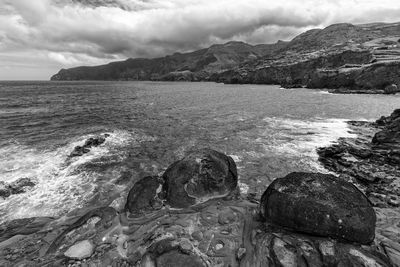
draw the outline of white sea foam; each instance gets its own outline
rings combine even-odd
[[[112,155],[112,160],[121,160],[126,156],[121,148],[129,143],[139,143],[145,140],[153,140],[149,137],[130,132],[122,131],[111,132],[105,143],[97,147],[90,148],[90,152],[79,157],[71,158],[67,158],[76,145],[83,145],[86,139],[93,136],[83,136],[79,139],[57,149],[52,151],[42,151],[21,145],[15,144],[0,148],[0,181],[10,182],[23,177],[28,177],[33,179],[38,183],[35,187],[25,193],[11,196],[4,200],[0,200],[0,222],[9,219],[37,216],[54,216],[62,213],[74,208],[80,207],[86,203],[95,192],[97,188],[96,179],[99,174],[81,167],[88,162],[99,161],[103,158],[110,161],[111,157],[106,157]]]
[[[269,151],[273,150],[274,153],[279,154],[284,154],[302,156],[313,159],[315,162],[314,166],[318,169],[322,169],[317,160],[318,156],[315,148],[328,146],[336,142],[341,137],[356,137],[356,135],[351,133],[347,124],[347,120],[341,119],[317,119],[310,121],[305,121],[292,119],[272,118],[265,118],[264,120],[271,126],[263,134],[263,136],[268,136],[271,141],[265,144],[265,149]]]

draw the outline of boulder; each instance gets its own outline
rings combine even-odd
[[[36,185],[30,178],[21,178],[9,184],[9,187],[11,191],[11,194],[17,194],[24,193],[26,189],[32,187]]]
[[[165,172],[162,177],[164,178],[163,190],[166,194],[167,203],[173,207],[182,208],[206,201],[211,198],[222,197],[228,195],[236,189],[238,185],[237,167],[232,158],[214,150],[208,149],[203,149],[192,153],[182,159],[172,164]]]
[[[73,157],[82,156],[82,155],[87,153],[90,152],[90,148],[99,146],[99,145],[103,144],[106,140],[106,138],[110,136],[109,134],[106,134],[95,137],[92,137],[86,140],[83,146],[76,146],[69,156],[69,157]]]
[[[158,176],[148,176],[150,177],[145,177],[134,184],[128,195],[127,200],[125,207],[125,210],[131,213],[136,214],[140,214],[146,211],[155,209],[162,206],[162,202],[159,198],[157,194],[161,192],[161,188],[162,184]]]
[[[6,198],[14,194],[20,194],[26,192],[27,189],[35,186],[36,184],[32,179],[28,178],[22,178],[10,183],[5,183],[7,182],[0,181],[0,197]]]
[[[384,88],[384,93],[387,94],[394,94],[400,91],[397,85],[396,84],[392,84],[387,86]]]
[[[270,222],[287,228],[294,231],[314,235],[335,238],[341,240],[366,244],[370,243],[374,240],[375,234],[376,214],[371,204],[365,195],[352,184],[341,180],[332,175],[316,173],[292,173],[283,178],[276,179],[267,189],[261,198],[260,209],[261,215]]]

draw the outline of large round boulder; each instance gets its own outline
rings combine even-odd
[[[236,165],[232,158],[214,150],[208,149],[202,149],[191,153],[181,160],[174,163],[167,169],[163,175],[164,182],[162,190],[166,193],[167,203],[173,207],[180,208],[188,207],[198,203],[201,203],[213,198],[222,197],[228,195],[237,188],[238,177]]]
[[[375,232],[376,214],[371,204],[365,195],[352,184],[341,180],[332,175],[316,173],[303,173],[299,172],[290,174],[285,177],[274,180],[264,193],[261,199],[260,210],[262,216],[270,222],[290,229],[294,231],[315,235],[330,237],[342,240],[367,244],[374,240]]]

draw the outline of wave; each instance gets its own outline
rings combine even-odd
[[[326,170],[318,163],[318,156],[315,148],[328,146],[336,142],[341,137],[355,138],[357,135],[351,133],[347,123],[348,120],[342,119],[317,119],[310,121],[297,120],[293,119],[272,118],[268,117],[263,120],[269,125],[262,135],[269,137],[269,142],[264,145],[266,150],[279,154],[291,155],[293,157],[301,157],[316,170],[322,171]]]
[[[90,148],[90,152],[79,157],[69,158],[69,154],[73,151],[75,146],[82,145],[90,137],[95,135],[86,135],[70,142],[66,145],[51,151],[42,150],[17,144],[13,144],[0,148],[0,181],[11,182],[20,178],[27,177],[36,181],[37,185],[25,193],[14,195],[0,201],[0,222],[12,219],[39,216],[56,216],[85,205],[99,190],[98,180],[104,173],[85,167],[89,163],[101,164],[121,161],[127,156],[127,152],[123,148],[128,145],[137,145],[144,141],[152,141],[151,137],[138,133],[117,130],[109,133],[110,135],[102,145]],[[117,174],[110,177],[118,177]]]

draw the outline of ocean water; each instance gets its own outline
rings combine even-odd
[[[38,185],[24,193],[0,200],[0,221],[33,216],[56,216],[64,214],[76,208],[122,202],[133,183],[144,176],[160,174],[172,163],[185,155],[188,151],[198,148],[209,147],[233,156],[238,168],[242,193],[253,192],[262,193],[272,180],[294,171],[326,171],[318,162],[315,148],[330,144],[342,136],[354,136],[347,127],[346,120],[373,120],[400,107],[400,96],[370,95],[337,95],[318,90],[297,89],[284,91],[277,86],[253,85],[227,85],[211,83],[125,82],[0,82],[0,181],[10,182],[25,177],[33,179]],[[104,133],[110,134],[105,143],[80,157],[72,158],[67,157],[75,146],[83,144],[86,139]]]

